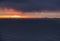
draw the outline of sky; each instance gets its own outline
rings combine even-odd
[[[8,21],[4,20],[5,21],[1,20],[0,19],[0,23],[1,27],[0,25],[0,30],[2,33],[2,39],[6,41],[25,41],[23,40],[28,41],[60,41],[60,27],[59,29],[60,25],[60,21],[56,22],[58,21],[53,21],[49,20],[47,21],[43,19],[41,20],[29,20],[31,21],[27,20],[20,20],[13,22],[15,21],[11,21],[7,20]],[[52,11],[56,10],[60,10],[60,0],[1,0],[0,3],[1,8],[2,7],[7,6],[5,7],[10,7],[14,8],[25,11],[34,11],[37,10],[35,11],[41,10],[52,10],[50,11],[54,10]],[[47,15],[51,14],[51,15],[54,13],[49,13],[47,14],[45,11],[44,13],[42,12],[40,13],[41,17],[43,13],[43,16],[47,16]],[[58,16],[56,15],[57,13],[55,15],[55,11],[54,14],[54,15]],[[33,13],[35,14],[36,12]],[[31,12],[30,14],[32,14]],[[38,16],[38,15],[37,14],[37,16]],[[59,16],[60,18],[60,15]]]
[[[33,11],[46,10],[51,10],[55,11],[56,10],[60,10],[60,0],[1,0],[0,2],[0,6],[6,6],[14,8],[25,11]]]

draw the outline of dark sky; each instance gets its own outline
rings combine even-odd
[[[32,11],[37,10],[35,11],[40,10],[59,10],[60,8],[60,0],[2,0],[0,4],[0,6],[7,6],[15,8],[24,10],[25,11]]]

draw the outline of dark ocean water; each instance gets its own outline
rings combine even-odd
[[[60,41],[60,19],[14,19],[16,20],[8,19],[0,19],[0,31],[1,33],[0,34],[1,38],[0,36],[0,41]]]

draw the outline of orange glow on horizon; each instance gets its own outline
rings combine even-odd
[[[21,16],[0,16],[0,18],[21,18]]]
[[[23,16],[23,12],[21,11],[16,10],[12,8],[7,8],[3,7],[5,8],[0,8],[0,18],[22,18]]]
[[[60,18],[60,11],[58,12],[54,12],[56,11],[53,12],[47,11],[43,12],[45,11],[41,12],[22,12],[22,11],[11,8],[3,7],[5,8],[0,7],[0,18]]]

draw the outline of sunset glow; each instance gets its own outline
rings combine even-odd
[[[4,7],[5,8],[0,8],[0,18],[60,18],[60,12],[52,12],[48,11],[38,12],[23,12],[19,10],[20,11],[17,10],[12,8],[8,8]]]
[[[0,16],[0,18],[21,18],[21,16]]]
[[[22,18],[23,17],[23,13],[20,11],[10,8],[0,8],[0,18]]]

